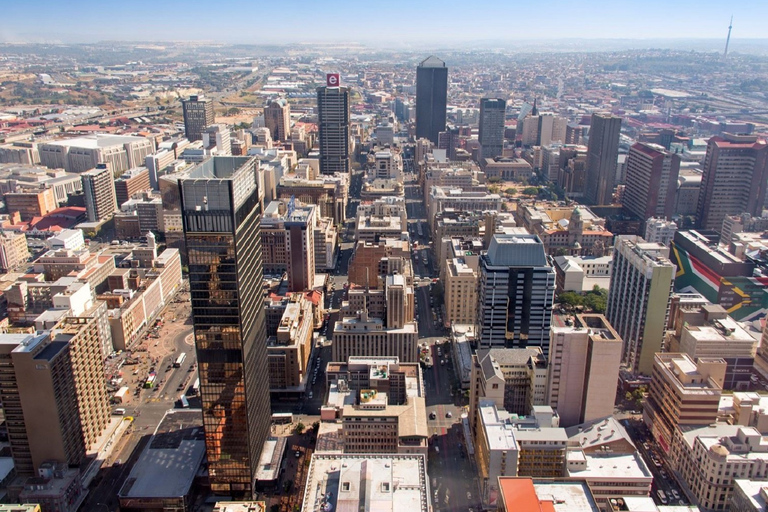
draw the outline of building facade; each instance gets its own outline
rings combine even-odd
[[[187,178],[179,180],[185,239],[188,254],[189,276],[208,464],[212,491],[233,496],[251,496],[262,447],[270,432],[270,418],[266,334],[262,289],[262,252],[260,232],[261,209],[255,171],[256,159],[247,157],[213,157],[192,168]]]
[[[630,149],[627,159],[626,180],[622,204],[627,211],[644,222],[651,217],[671,219],[675,212],[675,198],[681,157],[677,154],[669,152],[662,147],[654,144],[635,143]]]
[[[320,161],[320,174],[348,173],[350,169],[350,112],[349,108],[350,92],[347,87],[318,87],[317,92]]]
[[[112,217],[115,212],[119,210],[116,195],[113,177],[111,172],[106,165],[100,165],[96,168],[81,174],[85,196],[85,201],[87,217],[90,222],[98,222]]]
[[[215,119],[213,101],[202,96],[192,95],[186,100],[182,101],[184,125],[185,127],[185,135],[188,140],[192,142],[202,140],[202,135],[205,128],[214,123]]]
[[[588,147],[586,158],[586,182],[584,192],[585,198],[589,204],[606,205],[613,203],[613,193],[618,155],[618,150],[622,118],[613,115],[596,113],[592,115]]]
[[[482,98],[480,101],[480,110],[479,133],[480,155],[480,159],[490,158],[494,158],[502,155],[504,137],[506,102],[504,99],[496,98]]]
[[[425,138],[437,146],[439,133],[445,131],[446,123],[447,91],[448,69],[444,62],[434,56],[430,56],[418,65],[416,76],[416,139]]]

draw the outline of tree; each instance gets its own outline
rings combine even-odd
[[[495,176],[488,178],[488,182],[491,183],[500,183],[503,181],[501,177]]]
[[[299,422],[296,426],[294,430],[295,433],[300,435],[305,431],[306,427],[302,422]]]
[[[515,188],[511,187],[504,190],[505,194],[509,195],[513,195],[517,194],[518,190]]]
[[[557,302],[565,304],[572,307],[582,305],[583,299],[581,295],[577,293],[568,291],[569,292],[564,292],[559,295]]]
[[[537,195],[539,192],[539,188],[537,187],[526,187],[522,192],[524,195],[533,196]]]
[[[236,107],[231,107],[233,108],[229,108],[226,112],[228,116],[236,116],[240,114],[241,112],[241,110],[240,109]]]

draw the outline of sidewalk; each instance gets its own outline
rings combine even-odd
[[[86,469],[83,471],[81,481],[84,488],[88,488],[91,483],[104,463],[109,457],[117,444],[117,442],[133,422],[133,418],[129,416],[111,416],[109,423],[102,434],[93,445],[86,455],[91,461]]]

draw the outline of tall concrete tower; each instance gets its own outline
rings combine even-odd
[[[731,16],[731,18],[728,29],[728,33],[724,54],[724,59],[727,58],[728,52],[731,33],[733,16]]]

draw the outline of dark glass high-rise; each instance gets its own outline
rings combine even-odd
[[[445,131],[446,125],[447,91],[448,69],[443,61],[434,56],[430,56],[419,64],[417,68],[416,109],[416,138],[428,138],[433,144],[438,145],[439,132]]]
[[[179,181],[184,232],[188,258],[191,298],[210,483],[214,493],[247,498],[252,494],[256,471],[263,444],[269,434],[271,421],[262,286],[261,208],[254,157],[222,157],[209,158],[192,169],[187,177]]]

